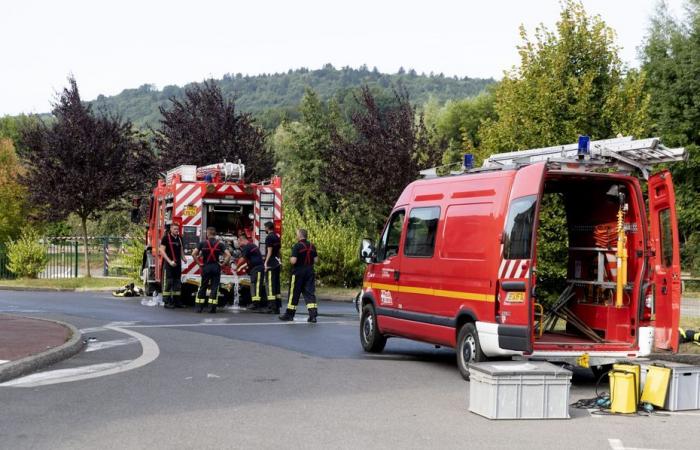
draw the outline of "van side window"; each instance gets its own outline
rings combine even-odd
[[[397,210],[391,217],[385,229],[377,249],[377,262],[383,261],[386,259],[397,255],[398,253],[405,215],[405,210]]]
[[[433,255],[440,211],[440,207],[422,207],[418,208],[414,208],[410,211],[404,250],[404,255],[412,257],[432,257]]]
[[[664,209],[659,212],[660,233],[661,245],[661,262],[664,267],[671,267],[673,263],[673,245],[671,224],[670,217],[670,209]]]
[[[504,233],[504,248],[503,250],[505,259],[529,259],[531,256],[532,238],[537,196],[531,195],[514,200],[511,204],[509,211]]]

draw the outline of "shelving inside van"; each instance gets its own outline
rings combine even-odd
[[[621,176],[616,177],[550,172],[546,178],[538,219],[536,249],[536,263],[535,350],[548,350],[605,344],[623,349],[633,346],[637,343],[636,329],[640,314],[641,283],[645,269],[645,210],[643,199],[637,197],[638,183],[637,178]],[[621,299],[617,298],[617,278],[622,276],[622,267],[618,267],[617,246],[619,237],[618,228],[618,214],[621,210],[627,253],[626,273],[627,281],[622,288]]]

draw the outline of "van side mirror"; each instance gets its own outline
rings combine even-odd
[[[366,238],[362,240],[360,250],[360,259],[366,263],[373,263],[375,256],[375,249],[372,240]]]

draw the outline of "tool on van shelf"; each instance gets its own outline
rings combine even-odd
[[[626,208],[624,193],[620,193],[619,196],[620,200],[620,204],[618,212],[617,235],[617,262],[616,297],[615,306],[620,309],[623,305],[624,288],[627,283],[627,238],[624,225],[624,219]]]

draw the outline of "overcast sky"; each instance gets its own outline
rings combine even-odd
[[[556,22],[560,8],[559,0],[423,0],[356,0],[339,2],[332,0],[248,0],[244,1],[176,0],[32,0],[4,1],[0,5],[0,115],[48,111],[56,92],[65,86],[67,74],[74,73],[84,100],[94,99],[98,94],[111,95],[149,82],[160,88],[169,84],[179,85],[229,73],[255,74],[285,71],[290,68],[319,68],[328,61],[337,67],[367,65],[383,72],[395,72],[401,67],[448,75],[501,78],[503,70],[517,63],[518,26],[523,23],[531,31],[539,22],[551,27]],[[648,28],[648,18],[656,8],[657,0],[583,0],[588,12],[598,14],[616,30],[623,58],[629,65],[638,66],[637,50]],[[682,0],[668,0],[669,7],[676,16],[682,12]]]

